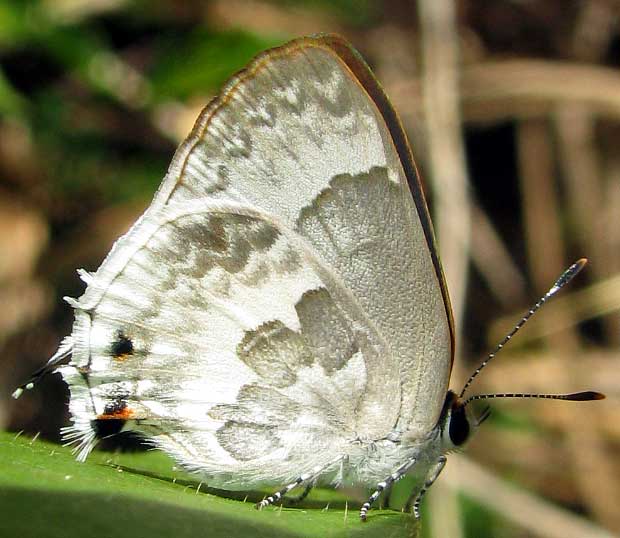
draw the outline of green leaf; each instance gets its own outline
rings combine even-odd
[[[4,49],[17,44],[24,40],[29,33],[27,21],[28,9],[30,6],[24,1],[19,2],[15,0],[6,0],[0,3],[0,50]]]
[[[283,43],[285,39],[271,39],[240,31],[220,32],[214,33],[204,29],[197,29],[187,34],[170,36],[162,40],[159,45],[160,53],[155,66],[151,69],[150,78],[156,99],[187,98],[196,93],[201,94],[209,91],[214,92],[235,72],[244,67],[253,56],[270,47]]]
[[[14,115],[21,116],[25,107],[26,102],[12,86],[6,78],[4,73],[0,68],[0,115]]]
[[[260,512],[254,509],[253,503],[263,497],[261,493],[248,494],[248,501],[244,502],[245,493],[208,492],[192,477],[175,469],[173,462],[160,452],[125,454],[93,453],[85,463],[76,462],[68,449],[57,445],[4,432],[0,434],[0,536],[39,537],[54,538],[126,536],[152,538],[173,536],[177,538],[217,537],[349,537],[380,536],[384,538],[411,537],[416,535],[417,525],[409,515],[387,510],[372,510],[366,524],[359,522],[356,506],[345,513],[345,498],[337,492],[322,490],[312,494],[301,508],[271,507]]]

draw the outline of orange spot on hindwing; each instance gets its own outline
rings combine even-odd
[[[115,401],[106,405],[103,413],[96,416],[97,420],[110,420],[114,419],[119,420],[128,420],[134,418],[135,414],[133,410],[129,407],[125,401]]]

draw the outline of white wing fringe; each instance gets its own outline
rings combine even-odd
[[[63,446],[73,446],[72,453],[76,458],[77,461],[84,462],[97,443],[96,435],[94,430],[88,426],[80,425],[73,424],[73,425],[61,428],[61,433],[63,441]]]

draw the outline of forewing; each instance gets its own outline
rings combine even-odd
[[[353,294],[379,332],[388,341],[391,352],[380,361],[397,364],[402,399],[399,408],[399,427],[424,433],[436,424],[447,389],[453,352],[450,302],[435,251],[432,228],[410,149],[396,114],[366,64],[343,40],[330,36],[316,39],[302,39],[261,55],[244,71],[232,79],[222,93],[201,115],[191,136],[179,150],[156,199],[155,205],[200,198],[242,201],[273,215],[303,235]]]

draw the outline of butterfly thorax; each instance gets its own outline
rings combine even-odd
[[[442,443],[441,429],[439,425],[422,437],[415,437],[408,436],[402,432],[393,431],[383,439],[373,440],[357,439],[350,443],[342,464],[342,471],[332,476],[329,481],[334,485],[346,485],[363,484],[369,486],[374,485],[408,461],[415,460],[415,474],[425,476],[429,468],[445,450]]]
[[[372,483],[391,473],[397,468],[409,461],[415,460],[415,475],[425,476],[430,468],[438,461],[440,457],[448,452],[461,447],[466,443],[475,429],[476,421],[462,401],[454,392],[448,390],[440,417],[435,427],[422,436],[416,431],[402,431],[394,430],[383,439],[375,440],[357,439],[351,443],[350,452],[346,458],[345,468],[351,468],[349,475],[345,472],[344,477],[350,476],[351,482],[364,483]]]

